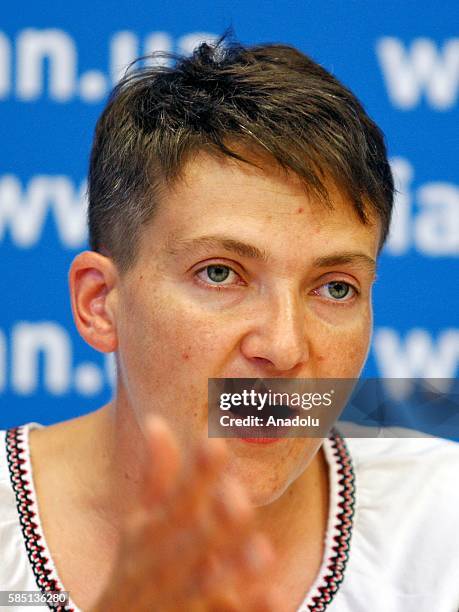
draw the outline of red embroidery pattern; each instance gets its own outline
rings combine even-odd
[[[348,560],[353,521],[355,498],[355,479],[350,455],[343,439],[335,430],[330,435],[333,452],[338,462],[339,483],[341,490],[339,494],[342,499],[337,505],[340,509],[335,527],[339,532],[334,538],[335,544],[331,549],[337,554],[329,560],[327,568],[331,574],[324,577],[322,585],[318,588],[320,595],[313,598],[313,604],[308,605],[309,612],[323,612],[334,597],[344,577],[344,571]],[[18,511],[28,556],[39,588],[43,592],[63,590],[60,584],[50,576],[52,570],[47,567],[48,559],[44,553],[45,547],[40,543],[41,537],[37,524],[34,520],[35,513],[30,507],[33,503],[27,472],[24,466],[26,460],[21,457],[24,432],[20,426],[7,431],[6,438],[7,457],[12,485],[16,498]],[[50,608],[60,612],[75,612],[73,607],[48,604]]]
[[[327,568],[331,573],[323,578],[323,584],[318,588],[320,595],[313,598],[314,603],[307,606],[311,612],[324,612],[328,605],[333,599],[344,577],[344,571],[349,557],[350,541],[352,533],[355,498],[355,478],[350,455],[343,439],[337,431],[333,431],[330,436],[334,454],[338,461],[339,466],[338,473],[340,477],[339,484],[342,489],[339,494],[343,498],[338,504],[340,511],[337,517],[336,527],[339,532],[334,538],[335,545],[331,549],[337,554],[330,559]]]
[[[24,432],[21,427],[11,428],[6,433],[6,448],[11,482],[16,498],[18,513],[27,552],[39,589],[44,593],[51,591],[63,591],[61,585],[51,577],[52,569],[47,567],[49,560],[44,553],[45,548],[42,544],[37,522],[34,519],[35,513],[31,508],[33,501],[30,487],[29,476],[24,465],[26,460],[22,457],[23,451],[23,440]],[[72,607],[59,604],[48,603],[49,607],[57,612],[75,612]]]

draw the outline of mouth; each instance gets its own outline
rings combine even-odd
[[[268,444],[286,437],[292,428],[287,424],[281,424],[287,419],[291,419],[299,415],[299,411],[285,403],[272,403],[274,389],[269,388],[260,378],[248,385],[247,379],[240,383],[234,379],[230,379],[224,384],[225,392],[232,393],[240,393],[245,389],[252,394],[250,403],[242,403],[238,405],[232,405],[229,412],[233,417],[244,420],[245,425],[239,432],[239,438],[246,442],[261,444]]]
[[[291,418],[299,414],[297,410],[291,408],[287,405],[282,404],[278,405],[262,405],[259,401],[253,405],[249,406],[232,406],[229,411],[236,417],[242,418],[253,415],[254,416],[262,416],[265,421],[268,421],[269,417],[280,418],[280,419]]]

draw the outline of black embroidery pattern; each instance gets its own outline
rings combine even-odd
[[[30,508],[33,504],[30,477],[25,467],[24,450],[24,432],[22,427],[11,428],[6,433],[6,449],[12,487],[15,493],[18,512],[23,535],[28,556],[40,591],[44,593],[52,591],[62,592],[63,589],[56,579],[51,578],[52,569],[48,567],[49,560],[45,553],[45,548],[41,542],[41,537],[35,517],[35,512]],[[74,608],[60,604],[48,603],[48,607],[58,612],[75,612]]]
[[[345,443],[339,432],[334,431],[330,436],[333,452],[338,462],[339,483],[341,500],[338,504],[339,512],[336,518],[335,528],[339,531],[333,538],[335,543],[332,549],[335,555],[328,560],[327,568],[330,573],[323,577],[322,584],[318,587],[319,595],[313,598],[313,603],[308,605],[309,612],[324,612],[335,596],[344,577],[344,571],[349,558],[350,542],[352,533],[355,499],[355,479],[351,459]],[[33,504],[30,477],[24,465],[24,432],[21,426],[6,431],[6,448],[12,486],[15,494],[19,517],[27,552],[39,589],[44,593],[51,591],[64,591],[57,580],[51,577],[52,569],[48,567],[49,559],[44,553],[46,549],[41,542],[42,538],[35,517],[35,512],[30,508]],[[50,608],[58,612],[75,612],[74,607],[48,604]]]
[[[324,612],[337,592],[344,577],[344,571],[348,561],[350,548],[350,541],[352,533],[355,499],[355,477],[349,452],[343,439],[337,431],[333,431],[330,438],[334,455],[337,459],[339,466],[338,470],[340,491],[339,495],[342,499],[338,504],[339,511],[336,520],[336,527],[338,534],[334,536],[332,549],[335,554],[329,561],[327,565],[330,574],[324,577],[321,584],[318,588],[320,595],[313,597],[313,604],[307,605],[310,612]]]

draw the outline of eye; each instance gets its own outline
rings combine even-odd
[[[318,294],[324,297],[331,297],[333,301],[349,301],[352,297],[358,293],[358,291],[351,284],[344,281],[339,280],[337,281],[332,281],[324,285],[316,290]]]
[[[233,269],[228,266],[221,264],[211,264],[199,270],[196,274],[200,281],[212,286],[226,286],[237,283],[237,281],[240,277]]]

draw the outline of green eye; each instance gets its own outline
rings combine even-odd
[[[210,264],[202,268],[196,273],[196,277],[209,288],[217,289],[230,289],[241,284],[241,279],[237,272],[236,272],[229,266],[219,263],[213,263],[215,264]]]
[[[230,274],[230,270],[227,266],[219,265],[210,265],[206,267],[207,275],[209,279],[216,283],[220,283],[226,280]]]
[[[342,281],[335,281],[327,284],[329,293],[332,297],[339,300],[342,299],[348,295],[350,289],[350,285]]]

